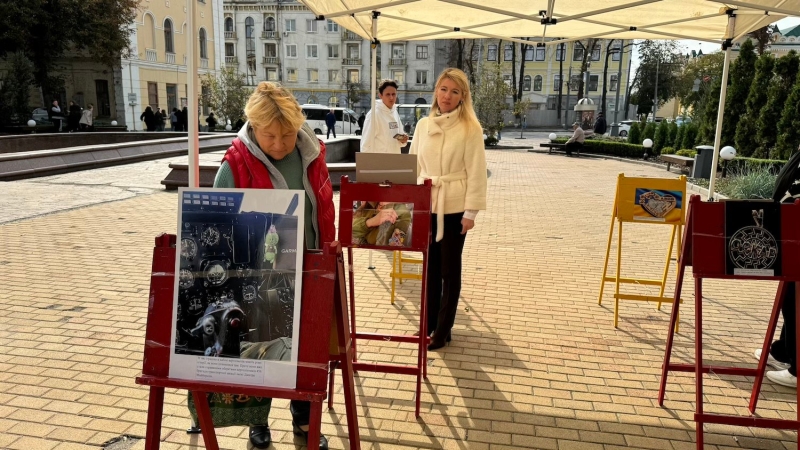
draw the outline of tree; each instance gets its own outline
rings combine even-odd
[[[698,130],[698,126],[694,123],[683,124],[685,128],[684,138],[681,145],[681,149],[693,149],[695,145],[697,138]]]
[[[760,114],[767,102],[767,93],[773,74],[773,70],[775,59],[773,56],[767,53],[760,56],[756,62],[754,78],[749,91],[745,104],[745,114],[740,118],[735,136],[735,145],[737,152],[740,156],[749,157],[753,155],[758,145],[756,138],[757,130],[757,121]]]
[[[580,99],[586,97],[584,90],[585,86],[584,75],[589,67],[589,63],[593,50],[599,39],[588,39],[584,45],[582,41],[575,41],[575,45],[580,45],[583,49],[583,57],[581,61],[581,65],[580,76],[578,84],[578,91],[577,98]]]
[[[32,61],[35,84],[41,87],[46,98],[51,98],[63,89],[63,78],[51,74],[55,69],[55,61],[70,50],[110,67],[119,66],[121,56],[128,56],[131,29],[129,25],[136,17],[139,0],[29,0],[20,2],[6,2],[0,18],[0,57],[5,58],[9,53],[22,52]]]
[[[677,131],[674,139],[672,143],[672,146],[676,151],[684,148],[683,146],[682,148],[685,133],[687,126],[686,122],[677,128]]]
[[[363,85],[360,81],[354,82],[349,79],[345,81],[346,98],[349,108],[353,109],[354,105],[360,101],[363,96],[367,94],[363,87]]]
[[[800,76],[799,76],[785,104],[782,115],[777,127],[778,131],[778,135],[775,150],[772,155],[773,159],[788,160],[800,144]]]
[[[7,124],[11,122],[26,122],[30,116],[29,99],[29,92],[33,82],[32,69],[32,64],[22,52],[17,52],[9,55],[10,68],[7,73],[3,78],[0,84],[0,124]]]
[[[714,143],[717,118],[719,107],[719,101],[721,94],[721,76],[710,81],[711,86],[703,97],[703,101],[696,116],[697,120],[697,135],[696,144],[710,145]]]
[[[207,90],[208,94],[202,98],[202,104],[208,106],[215,111],[222,121],[229,120],[234,123],[243,116],[244,108],[252,91],[246,87],[246,77],[235,68],[228,66],[221,70],[218,77],[208,74],[201,77],[201,86]]]
[[[671,122],[669,126],[669,132],[667,140],[665,146],[675,147],[678,135],[679,127],[676,122]]]
[[[798,70],[800,70],[800,59],[793,49],[786,55],[776,60],[774,68],[774,75],[769,87],[766,106],[762,110],[757,123],[757,137],[758,147],[754,156],[765,158],[769,157],[777,140],[777,125],[781,117],[786,98],[797,78]]]
[[[477,116],[487,136],[495,136],[498,130],[502,129],[503,117],[503,111],[507,108],[506,101],[506,97],[511,94],[510,87],[504,82],[502,74],[501,66],[497,64],[485,64],[482,70],[477,84],[474,88],[473,98],[474,108]]]
[[[763,55],[766,51],[770,44],[774,42],[775,38],[774,33],[777,28],[773,25],[767,25],[751,32],[747,35],[753,38],[756,42],[756,48],[758,55]]]
[[[525,56],[528,48],[532,46],[520,43],[520,64],[518,82],[516,93],[515,101],[519,102],[522,100],[524,89],[524,76],[526,59]]]
[[[564,80],[563,63],[566,58],[566,43],[560,43],[559,46],[561,57],[559,60],[559,84],[558,89],[557,112],[557,117],[560,121],[561,117],[563,92]]]
[[[683,66],[681,73],[677,79],[676,96],[680,101],[681,105],[693,114],[697,112],[706,95],[710,89],[712,80],[721,76],[724,62],[724,52],[714,52],[699,58],[689,58]]]
[[[649,139],[654,140],[656,131],[656,126],[655,122],[648,122],[644,127],[642,134],[642,140],[647,139]]]
[[[746,112],[746,102],[755,73],[755,64],[757,58],[752,40],[748,39],[740,47],[739,55],[730,67],[729,85],[727,90],[722,128],[721,146],[734,145],[736,130],[742,117]]]
[[[683,63],[682,57],[678,51],[677,43],[673,41],[660,41],[646,40],[639,43],[639,56],[640,64],[636,71],[636,75],[632,88],[633,92],[631,101],[638,105],[638,113],[644,115],[649,114],[653,111],[657,85],[657,93],[659,106],[675,96],[677,91],[679,74]]]
[[[609,62],[609,58],[612,53],[612,46],[615,40],[609,40],[606,46],[606,53],[604,67],[603,72],[602,87],[601,110],[605,117],[607,110],[606,112],[607,88],[607,79]],[[621,88],[620,87],[621,80],[617,80],[617,89]],[[619,53],[623,52],[622,51],[622,41],[620,41]],[[622,58],[620,55],[620,65],[622,62]],[[618,105],[614,106],[619,110]]]
[[[665,120],[656,127],[653,150],[655,155],[659,155],[662,148],[669,146],[668,140],[669,138],[669,128],[670,124]]]

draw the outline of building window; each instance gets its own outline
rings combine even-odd
[[[275,21],[274,17],[270,16],[266,16],[264,23],[264,31],[272,32],[276,31],[275,28]]]
[[[330,58],[339,58],[339,45],[335,45],[329,44],[327,46],[327,57]]]
[[[164,22],[165,49],[166,53],[174,53],[174,45],[173,24],[170,19],[166,19]]]
[[[200,28],[199,32],[200,50],[200,59],[208,59],[207,44],[206,30],[204,28]]]
[[[356,83],[360,82],[360,75],[359,70],[355,69],[351,69],[349,70],[348,71],[348,80],[352,83]]]
[[[253,38],[255,37],[254,30],[254,21],[251,17],[247,17],[245,21],[245,30],[246,32],[245,37],[248,38]]]
[[[158,101],[158,90],[157,83],[153,82],[147,82],[148,90],[148,105],[154,107],[158,106],[159,102]]]
[[[405,72],[401,70],[394,70],[396,71],[392,71],[392,79],[399,85],[401,85],[405,83],[405,79],[404,78]]]
[[[591,57],[592,61],[598,61],[600,60],[601,52],[601,44],[595,44],[592,51]]]
[[[274,43],[266,43],[264,46],[264,56],[269,58],[273,58],[277,57],[277,45]]]
[[[533,90],[536,91],[542,91],[543,81],[543,77],[540,75],[536,75],[534,78],[533,86]]]
[[[234,57],[235,55],[235,47],[233,43],[226,43],[225,46],[225,56],[228,57]]]
[[[428,71],[416,71],[416,84],[427,84],[427,75]]]
[[[540,48],[536,48],[536,61],[545,61],[546,57],[546,48],[542,47]]]
[[[332,107],[338,107],[339,103],[339,101],[337,97],[333,96],[329,98],[329,106]]]
[[[529,75],[525,75],[523,79],[523,91],[530,91],[531,89],[531,78]]]
[[[296,20],[294,19],[286,19],[285,22],[285,31],[288,32],[296,32]]]
[[[553,90],[557,92],[560,90],[561,84],[561,76],[559,75],[555,75],[554,77],[553,86]]]
[[[403,44],[391,44],[392,55],[392,59],[404,59],[405,57],[405,45]]]
[[[317,104],[319,103],[317,97],[313,95],[310,95],[307,100],[306,103],[309,104]]]
[[[513,45],[509,44],[505,45],[504,46],[504,60],[506,61],[510,61],[512,60],[513,50]]]
[[[248,76],[254,79],[255,75],[255,23],[253,18],[247,17],[245,21],[246,52],[246,56],[248,59]],[[253,85],[255,80],[251,80],[248,84]]]
[[[329,82],[340,82],[339,70],[328,70],[328,76]]]
[[[278,81],[278,76],[277,69],[275,68],[267,68],[266,71],[266,80],[269,81]]]
[[[318,69],[308,69],[307,71],[308,81],[311,83],[318,83],[319,81],[319,74]]]
[[[347,44],[347,58],[350,59],[360,59],[360,45],[356,44]],[[378,51],[380,48],[379,46]]]
[[[612,91],[616,91],[618,87],[618,76],[616,75],[611,75],[610,78],[610,86],[609,90]]]
[[[177,85],[173,84],[166,84],[167,104],[168,102],[167,108],[168,112],[171,112],[173,108],[177,108],[178,105],[177,100]]]
[[[591,91],[597,91],[598,89],[599,79],[599,75],[590,75],[589,77],[588,90]]]
[[[562,43],[557,46],[556,53],[556,60],[559,61],[564,61],[565,59],[566,48],[566,44]]]
[[[572,75],[570,79],[570,90],[573,91],[577,91],[579,87],[580,81],[580,75]]]
[[[497,59],[497,45],[491,44],[493,45],[488,45],[487,52],[487,60],[490,61],[496,61]]]
[[[306,27],[307,33],[317,33],[317,23],[316,19],[307,19],[306,22]]]
[[[306,57],[309,58],[314,58],[314,59],[318,58],[318,48],[316,44],[307,44],[306,47]]]
[[[416,58],[419,59],[428,59],[428,46],[426,45],[417,45],[416,48]]]
[[[525,50],[525,52],[524,57],[525,61],[532,61],[534,60],[534,56],[535,48],[531,46],[527,46]]]
[[[583,45],[579,42],[575,42],[573,53],[573,61],[582,61],[584,56],[584,50]]]
[[[612,60],[615,61],[620,61],[622,48],[621,47],[621,43],[617,41],[613,44],[612,45]]]
[[[233,32],[234,30],[234,23],[232,18],[231,17],[227,17],[225,20],[225,32]]]
[[[339,30],[339,26],[337,23],[330,19],[328,19],[327,22],[327,31],[330,32],[338,32]]]
[[[288,68],[287,71],[287,81],[290,82],[297,82],[297,69],[293,68]]]
[[[295,44],[287,44],[286,47],[286,54],[287,58],[297,58],[297,45]]]

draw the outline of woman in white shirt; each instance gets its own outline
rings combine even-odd
[[[92,129],[93,121],[93,104],[88,104],[86,109],[82,112],[82,116],[79,122],[81,131],[89,131]]]
[[[403,130],[403,125],[395,106],[397,99],[397,83],[391,80],[383,80],[378,88],[379,96],[381,101],[376,103],[375,109],[370,111],[366,116],[362,130],[360,152],[385,153],[401,153],[401,149],[408,141],[408,137]]]
[[[449,342],[456,314],[461,287],[462,269],[462,254],[467,232],[473,228],[478,211],[486,208],[487,173],[482,128],[474,112],[467,76],[460,69],[448,68],[443,71],[437,79],[430,117],[424,118],[418,122],[410,153],[417,154],[420,181],[430,179],[433,185],[432,196],[432,241],[429,247],[427,279],[428,332],[433,334],[428,350],[439,349]]]

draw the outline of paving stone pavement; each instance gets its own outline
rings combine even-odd
[[[694,378],[691,374],[671,375],[664,409],[656,401],[669,309],[623,301],[619,329],[612,327],[613,301],[608,295],[598,307],[597,296],[617,173],[633,176],[664,176],[664,170],[616,161],[510,151],[487,151],[490,172],[488,210],[480,213],[464,250],[464,288],[451,346],[430,354],[428,382],[423,386],[421,419],[413,418],[413,377],[362,373],[356,379],[363,449],[661,449],[694,449]],[[160,232],[175,232],[177,196],[154,187],[155,174],[137,173],[144,166],[88,171],[52,179],[0,184],[3,193],[13,192],[24,202],[20,212],[0,225],[0,266],[3,272],[0,306],[5,322],[0,337],[0,449],[95,449],[121,435],[144,436],[148,391],[133,382],[141,367],[153,239]],[[765,282],[707,282],[704,316],[706,361],[754,366],[752,350],[761,344],[776,284]],[[357,321],[361,330],[410,332],[417,324],[420,282],[405,281],[394,306],[389,303],[389,257],[376,251],[374,271],[367,269],[367,251],[355,252]],[[651,277],[660,273],[669,233],[664,227],[640,224],[626,226],[624,274]],[[710,425],[706,427],[706,449],[797,449],[795,432]],[[706,377],[706,411],[746,414],[750,379],[713,375]],[[184,392],[169,391],[166,397],[162,449],[202,448],[202,437],[184,433],[188,423]],[[63,195],[66,202],[75,200],[57,181],[76,187],[79,179],[106,189],[140,187],[140,192],[46,207],[33,200],[43,195]],[[759,406],[759,416],[793,418],[797,409],[794,392],[766,381]],[[336,383],[336,409],[323,413],[323,432],[330,437],[331,448],[349,448],[340,383]],[[372,343],[359,346],[361,360],[407,363],[417,360],[407,345]],[[275,400],[270,424],[276,449],[296,448],[286,401]],[[694,309],[687,295],[673,360],[691,363]],[[248,448],[246,428],[218,429],[222,449]],[[683,292],[693,292],[690,278]],[[655,293],[645,287],[634,292]]]

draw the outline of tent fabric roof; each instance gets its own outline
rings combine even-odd
[[[477,0],[299,0],[320,17],[331,19],[366,39],[372,39],[372,11],[380,11],[375,38],[383,42],[431,39],[548,37],[571,40],[593,37],[612,39],[694,39],[719,43],[728,38],[736,39],[748,32],[800,11],[800,0],[729,0],[725,2],[714,0],[607,0],[600,3],[574,0],[506,0],[495,2]],[[727,8],[736,10],[735,29],[728,30]],[[541,11],[546,18],[555,19],[556,23],[543,25]]]

